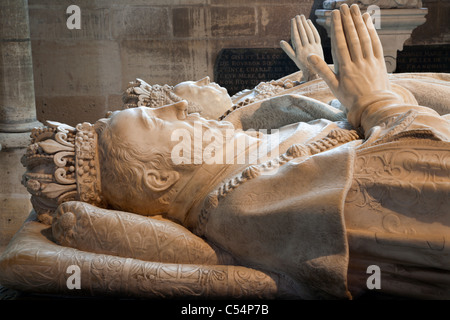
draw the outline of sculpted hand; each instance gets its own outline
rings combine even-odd
[[[303,71],[303,80],[308,81],[317,78],[317,74],[311,67],[307,57],[311,54],[315,54],[323,59],[323,50],[321,44],[321,40],[316,28],[310,20],[306,20],[305,15],[300,15],[291,20],[291,36],[292,48],[287,42],[283,40],[279,43],[281,47],[285,52],[295,63],[299,69]]]
[[[355,127],[360,127],[362,113],[368,106],[380,101],[389,101],[393,103],[402,103],[401,98],[392,92],[385,65],[382,46],[369,14],[361,15],[358,5],[353,4],[350,9],[345,3],[337,10],[332,11],[331,37],[332,53],[335,72],[330,69],[322,58],[314,54],[309,56],[308,60],[311,65],[327,84],[338,100],[346,107],[348,112],[347,117],[349,122]]]

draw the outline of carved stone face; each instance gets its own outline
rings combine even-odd
[[[189,164],[200,164],[200,162],[194,159],[202,158],[204,149],[212,142],[217,143],[216,147],[221,148],[234,134],[234,128],[231,123],[224,121],[208,120],[196,113],[192,114],[187,114],[187,101],[182,101],[178,103],[157,108],[140,107],[136,108],[132,108],[118,112],[111,118],[110,126],[114,133],[121,141],[125,141],[144,154],[155,152],[171,155],[175,146],[180,146],[180,140],[188,145],[184,147],[188,149],[191,156],[191,160]],[[172,162],[176,164],[181,162],[172,158]]]
[[[189,101],[203,109],[201,110],[196,110],[196,112],[200,112],[203,117],[210,119],[217,119],[232,107],[232,102],[227,90],[216,83],[210,81],[209,77],[206,77],[196,82],[190,81],[182,82],[174,87],[174,93],[180,97]]]
[[[182,128],[189,129],[189,124],[183,120],[187,118],[186,107],[186,103],[179,103],[177,104],[156,108],[140,107],[127,109],[116,113],[112,116],[110,125],[116,136],[128,142],[142,150],[146,149],[146,146],[161,147],[167,147],[167,142],[170,141],[171,134],[174,130]]]
[[[187,102],[183,101],[178,103],[157,108],[140,107],[128,109],[115,113],[111,119],[111,126],[117,136],[127,140],[134,145],[139,146],[143,148],[147,145],[158,148],[170,146],[172,134],[177,130],[185,130],[193,134],[194,126],[201,126],[203,132],[210,130],[214,132],[222,132],[228,129],[234,129],[231,123],[224,121],[208,120],[197,114],[187,114]]]
[[[123,185],[125,189],[132,185],[138,185],[137,181],[142,181],[151,193],[158,196],[169,191],[178,181],[182,184],[189,179],[199,163],[196,159],[203,156],[203,152],[206,146],[210,146],[211,141],[203,140],[199,146],[200,151],[197,155],[194,140],[195,136],[204,137],[210,135],[233,137],[234,128],[231,123],[224,121],[207,120],[197,114],[187,114],[187,101],[182,101],[178,103],[157,108],[140,107],[127,109],[113,113],[109,121],[108,130],[111,134],[110,143],[112,149],[105,149],[103,166],[105,174],[109,172],[113,180],[104,184],[105,186],[112,185],[114,190]],[[146,199],[129,204],[127,210],[144,214],[153,214],[162,212],[165,207],[159,207],[154,203],[150,206],[145,195],[141,196]],[[185,148],[191,150],[189,162],[175,162],[172,151],[184,143]],[[109,200],[121,197],[121,194],[112,194],[112,190]],[[220,141],[217,150],[221,150],[225,141]],[[121,156],[117,159],[117,153],[123,154],[128,152],[128,156]],[[130,178],[130,172],[137,177]],[[136,195],[127,197],[137,199]],[[123,203],[116,204],[123,207]],[[231,130],[232,134],[228,134]]]

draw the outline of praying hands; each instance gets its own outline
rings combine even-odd
[[[292,46],[283,40],[279,43],[281,47],[290,58],[294,61],[297,66],[303,73],[302,81],[310,81],[318,78],[317,73],[312,69],[308,60],[308,56],[311,54],[315,54],[323,59],[323,50],[321,44],[321,39],[317,30],[309,18],[307,21],[304,15],[297,15],[295,18],[291,19],[291,40]]]
[[[401,97],[392,92],[387,72],[381,43],[368,12],[362,15],[357,5],[348,6],[344,4],[337,10],[332,11],[331,37],[332,51],[335,72],[334,73],[320,55],[313,53],[307,56],[311,66],[327,84],[332,92],[348,111],[347,118],[354,127],[359,127],[361,123],[361,116],[368,106],[381,101],[385,101],[394,104],[403,102]]]

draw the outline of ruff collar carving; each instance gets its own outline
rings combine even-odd
[[[92,204],[99,207],[106,207],[101,195],[100,169],[97,148],[97,134],[94,125],[86,122],[79,124],[75,128],[58,122],[47,121],[47,126],[33,129],[31,135],[31,143],[22,159],[22,164],[28,169],[23,176],[22,183],[31,194],[31,201],[40,221],[51,225],[54,212],[60,203],[77,200]]]

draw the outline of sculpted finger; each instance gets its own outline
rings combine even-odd
[[[331,16],[332,16],[331,31],[331,40],[333,60],[335,65],[343,65],[351,61],[346,38],[343,29],[341,17],[341,13],[337,10],[333,10]]]
[[[321,43],[321,39],[319,34],[317,30],[311,20],[307,19],[309,20],[307,20],[310,27],[313,33],[314,37],[314,41],[317,43]]]
[[[296,16],[296,18],[297,26],[301,41],[303,46],[310,44],[304,27],[302,22],[302,18],[300,16]]]
[[[383,50],[382,45],[377,32],[374,25],[373,24],[370,14],[366,13],[362,16],[366,26],[371,39],[372,51],[373,53],[376,58],[384,58]]]
[[[282,40],[280,42],[280,46],[287,55],[292,59],[296,58],[295,57],[295,51],[293,49],[286,41]]]
[[[302,45],[297,25],[296,18],[292,19],[291,20],[291,40],[293,45],[295,49],[300,48]]]
[[[314,71],[326,82],[330,89],[334,92],[338,87],[338,80],[336,74],[332,71],[324,60],[317,55],[315,54],[310,54],[307,59],[311,66]]]
[[[350,9],[357,32],[360,40],[362,53],[364,57],[368,57],[373,56],[373,51],[371,39],[365,22],[364,22],[359,8],[357,4],[353,4]]]
[[[301,21],[304,28],[306,32],[308,41],[310,44],[314,43],[314,35],[304,15],[301,16]]]
[[[344,4],[345,5],[341,5],[340,9],[344,31],[347,42],[348,50],[349,50],[352,61],[356,61],[360,59],[362,55],[361,46],[358,34],[355,27],[352,16],[349,9],[348,5]]]

